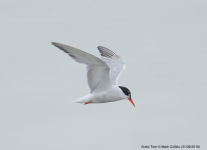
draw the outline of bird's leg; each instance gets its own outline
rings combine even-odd
[[[91,102],[87,102],[83,105],[89,104]]]

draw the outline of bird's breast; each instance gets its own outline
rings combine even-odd
[[[102,92],[93,93],[92,96],[93,94],[93,98],[92,103],[103,103],[116,101],[124,99],[126,99],[126,97],[121,90],[118,89],[113,87],[113,88],[110,89],[106,91]]]

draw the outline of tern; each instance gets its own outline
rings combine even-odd
[[[131,97],[131,93],[129,89],[123,86],[118,86],[117,81],[118,83],[118,78],[123,70],[125,69],[125,64],[121,57],[114,52],[107,48],[102,46],[97,47],[100,53],[101,57],[101,59],[93,55],[73,47],[58,43],[54,42],[52,42],[52,44],[62,50],[66,53],[77,62],[80,63],[85,64],[87,69],[87,77],[88,85],[90,89],[90,93],[83,97],[72,102],[77,103],[87,104],[96,103],[104,103],[117,101],[122,100],[129,100],[133,105],[135,108],[135,105]]]

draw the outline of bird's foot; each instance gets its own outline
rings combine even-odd
[[[91,102],[87,102],[83,105],[89,104]]]

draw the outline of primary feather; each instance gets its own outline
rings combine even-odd
[[[102,60],[93,55],[78,49],[73,47],[58,43],[52,42],[52,44],[62,50],[66,53],[72,58],[76,61],[80,63],[86,64],[87,68],[87,76],[88,84],[91,93],[93,92],[97,92],[104,91],[111,87],[112,86],[110,82],[109,75],[110,69],[108,65]]]
[[[112,85],[118,85],[118,78],[123,70],[125,69],[125,64],[121,57],[114,52],[107,48],[102,46],[98,46],[98,49],[102,57],[100,58],[104,61],[105,61],[110,68],[110,76],[109,74],[110,81]]]

